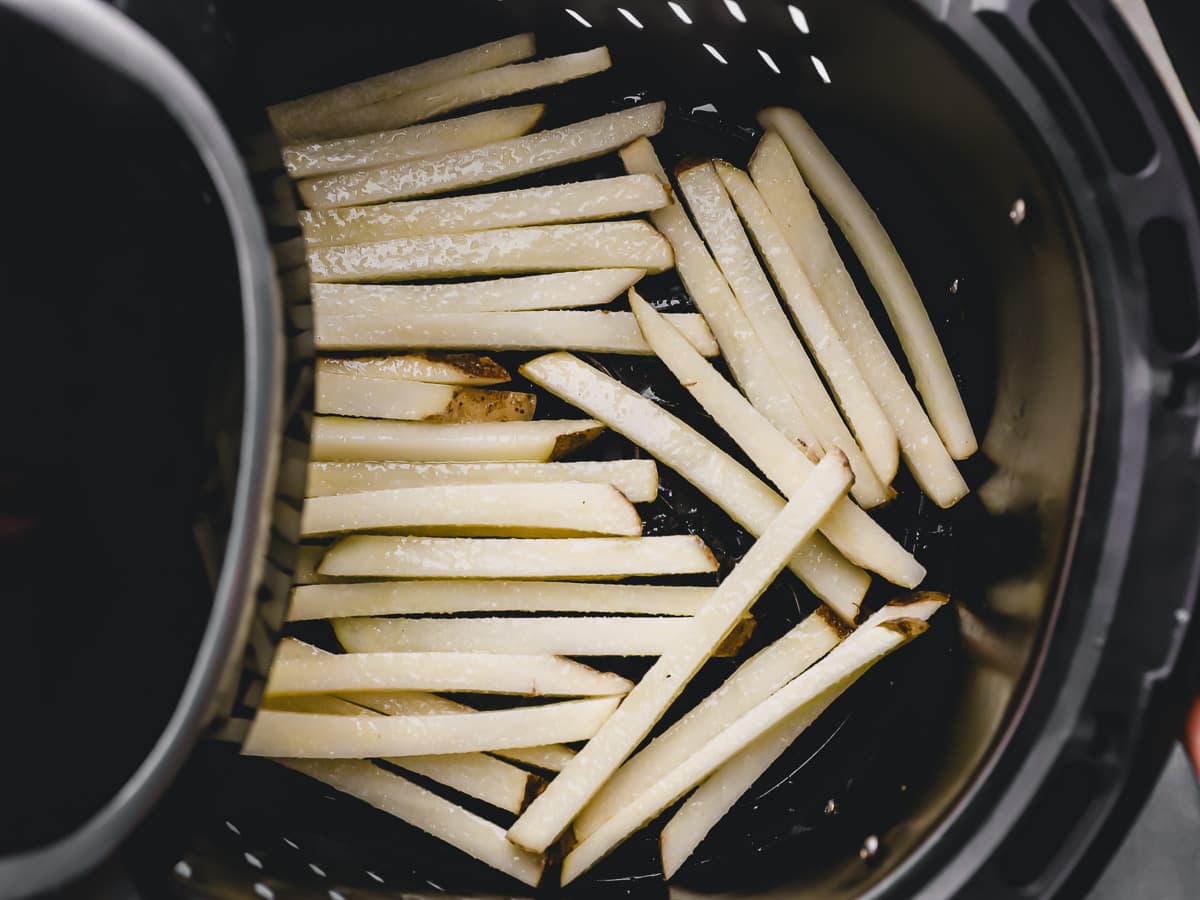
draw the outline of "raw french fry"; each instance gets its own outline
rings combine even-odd
[[[305,211],[300,214],[300,224],[310,245],[348,244],[433,234],[465,232],[518,226],[581,222],[630,215],[660,208],[668,203],[668,195],[663,185],[649,175],[628,175],[618,177],[493,193],[399,202],[324,210]]]
[[[641,279],[645,270],[619,268],[586,270],[458,283],[414,284],[401,285],[315,284],[312,290],[312,303],[319,316],[379,316],[381,328],[387,320],[416,313],[476,313],[600,306],[608,303]]]
[[[628,221],[532,226],[453,234],[426,235],[365,243],[310,248],[308,259],[310,278],[316,282],[420,279],[620,267],[635,267],[658,273],[674,265],[670,244],[644,221]]]
[[[318,367],[316,374],[316,412],[333,415],[441,422],[492,422],[525,421],[533,418],[537,396],[528,393],[376,378],[366,376],[337,373]]]
[[[819,609],[778,640],[745,662],[711,694],[642,750],[627,761],[600,790],[574,822],[574,834],[577,840],[583,840],[628,803],[634,800],[728,726],[829,652],[845,635],[845,627]]]
[[[284,166],[294,179],[335,172],[361,169],[471,148],[520,136],[532,129],[543,115],[544,107],[541,103],[487,111],[452,119],[345,138],[294,143],[281,148]]]
[[[543,356],[524,364],[521,371],[529,380],[578,407],[587,410],[688,480],[751,534],[761,534],[784,506],[784,500],[744,467],[665,409],[568,353],[556,353]],[[866,573],[849,563],[824,538],[816,537],[803,545],[789,567],[844,620],[853,623],[870,580]]]
[[[843,421],[764,273],[724,186],[711,163],[704,163],[676,172],[679,185],[699,228],[747,317],[753,325],[765,350],[802,409],[822,448],[839,449],[847,456],[855,476],[852,495],[865,507],[877,506],[889,499],[889,494]]]
[[[664,125],[665,103],[658,102],[639,106],[565,126],[478,147],[359,171],[341,173],[304,180],[298,183],[298,189],[306,205],[313,208],[356,205],[448,192],[499,182],[600,156],[618,149],[639,137],[657,134]]]
[[[898,619],[875,627],[857,630],[822,659],[732,724],[636,799],[625,806],[571,851],[563,862],[562,885],[569,884],[631,834],[760,736],[787,717],[819,700],[830,687],[851,681],[879,660],[926,629],[926,623],[918,620]],[[535,800],[522,815],[527,817],[537,804]]]
[[[415,487],[308,498],[301,514],[301,533],[306,537],[358,531],[435,535],[555,537],[590,535],[640,536],[642,529],[641,519],[632,504],[611,484],[565,483],[522,483]]]
[[[519,813],[533,785],[531,775],[522,769],[483,753],[458,753],[452,754],[386,757],[384,761],[512,813]],[[378,712],[336,697],[318,695],[274,698],[265,707],[275,711],[347,716],[380,716]]]
[[[460,385],[481,386],[499,384],[510,380],[509,372],[489,357],[470,353],[414,352],[408,354],[380,357],[340,358],[321,358],[317,360],[316,370],[323,372],[400,380]],[[330,288],[343,286],[325,285]]]
[[[384,323],[373,317],[317,317],[316,344],[323,350],[374,349],[404,349],[423,346],[444,348],[487,347],[498,350],[529,350],[568,349],[591,353],[650,354],[631,315],[627,312],[555,310],[462,314],[450,313],[412,314]],[[704,356],[716,356],[720,351],[704,319],[696,314],[679,313],[668,316]]]
[[[622,459],[623,460],[544,463],[512,462],[482,463],[322,462],[308,464],[307,495],[311,497],[413,487],[459,484],[486,484],[579,482],[611,484],[634,503],[652,502],[656,497],[658,488],[657,464],[652,460]]]
[[[612,65],[607,48],[599,47],[588,51],[489,69],[391,96],[372,103],[343,111],[330,123],[313,136],[328,138],[341,137],[408,125],[475,104],[581,78],[607,70]]]
[[[924,304],[898,253],[869,203],[801,115],[794,110],[776,107],[760,111],[759,123],[778,132],[810,186],[837,223],[858,256],[877,291],[900,340],[933,423],[953,459],[966,459],[977,450],[977,441],[948,362]]]
[[[473,711],[471,707],[433,694],[415,692],[391,693],[348,694],[344,695],[353,702],[389,715],[439,715]],[[561,744],[549,744],[538,747],[505,748],[491,751],[495,755],[549,771],[559,771],[576,755],[572,749]]]
[[[897,436],[859,370],[856,362],[821,304],[783,233],[756,187],[745,172],[718,160],[714,165],[775,282],[814,359],[820,368],[854,434],[883,485],[890,484],[899,464]]]
[[[612,696],[628,692],[631,683],[611,673],[598,671],[567,659],[540,655],[511,655],[435,652],[427,653],[378,653],[334,654],[314,653],[305,658],[284,658],[273,664],[266,685],[266,696],[379,691],[451,691],[542,696]],[[527,742],[532,745],[577,739],[562,736]],[[402,755],[437,751],[395,751],[383,755]],[[514,746],[511,741],[498,747]]]
[[[279,140],[285,143],[307,135],[323,133],[345,111],[376,102],[385,98],[455,79],[469,74],[499,67],[533,56],[535,52],[534,34],[525,33],[513,36],[455,53],[271,106],[268,113]]]
[[[671,878],[711,829],[750,788],[767,769],[832,702],[850,683],[844,681],[823,693],[818,699],[785,718],[712,773],[688,799],[663,830],[660,841],[662,852],[664,877]],[[889,604],[860,627],[869,628],[897,619],[925,621],[946,603],[946,597],[921,594],[915,602]],[[730,722],[746,712],[748,708],[739,710]],[[700,745],[694,742],[692,749],[698,749]],[[705,703],[716,698],[715,692]],[[724,691],[728,681],[717,693]]]
[[[603,426],[591,420],[541,420],[525,422],[448,423],[442,424],[318,416],[314,420],[312,430],[312,458],[318,460],[392,460],[454,462],[500,461],[526,461],[543,462],[560,457],[589,443],[603,430]]]
[[[750,171],[822,302],[857,361],[862,375],[868,382],[897,433],[904,458],[921,487],[939,506],[950,507],[968,492],[967,486],[871,317],[841,259],[822,218],[783,139],[773,131],[766,134],[751,159]]]
[[[488,581],[426,581],[375,582],[300,586],[293,590],[288,618],[292,621],[359,616],[446,614],[464,612],[542,612],[628,614],[663,616],[692,616],[707,600],[715,589],[707,587],[676,585],[638,585],[568,582]]]
[[[645,575],[688,574],[716,571],[717,562],[701,539],[690,534],[636,538],[488,539],[352,536],[341,539],[323,556],[321,574],[366,577],[546,579],[581,578],[620,578]]]
[[[430,693],[414,691],[398,692],[371,692],[343,692],[340,699],[385,715],[404,716],[425,716],[453,714],[476,711],[471,706]],[[560,744],[537,746],[508,748],[491,751],[496,755],[551,771],[559,771],[575,754],[570,748]],[[336,655],[288,637],[280,642],[276,652],[275,661]],[[255,705],[265,705],[272,708],[289,709],[291,704],[320,699],[322,695],[273,697]]]
[[[676,268],[691,298],[708,323],[737,383],[760,411],[788,437],[819,449],[819,442],[775,367],[765,352],[758,337],[679,202],[673,200],[671,204],[651,214],[651,221],[671,244],[676,258]],[[627,172],[653,175],[664,185],[670,184],[649,140],[641,138],[619,152]]]
[[[655,663],[616,711],[572,761],[530,805],[508,832],[509,839],[528,850],[543,850],[557,840],[584,807],[648,733],[724,639],[776,577],[803,542],[813,534],[823,515],[848,488],[852,477],[844,457],[834,450],[818,465],[804,487],[756,541],[693,619],[694,631]]]
[[[471,856],[525,884],[537,887],[545,864],[543,857],[522,851],[509,844],[501,827],[397,775],[363,760],[311,760],[281,759],[281,763],[287,767],[382,810],[432,835]]]
[[[506,709],[468,712],[453,715],[353,717],[265,710],[259,712],[242,748],[245,755],[298,758],[371,758],[483,752],[528,741],[531,745],[589,739],[612,713],[620,700],[615,696]]]
[[[486,618],[462,619],[421,618],[413,619],[365,618],[336,619],[332,624],[338,640],[348,652],[435,652],[451,646],[460,652],[480,653],[585,656],[660,656],[689,639],[693,623],[690,618],[642,617],[572,617]],[[747,621],[735,636],[736,640],[727,642],[718,648],[717,656],[731,656],[753,629]]]
[[[679,335],[662,317],[631,290],[630,305],[647,341],[675,376],[763,473],[788,497],[796,493],[814,465],[799,447],[781,433]],[[925,568],[877,523],[850,499],[838,503],[821,524],[821,531],[851,561],[904,587],[915,588],[925,577]]]

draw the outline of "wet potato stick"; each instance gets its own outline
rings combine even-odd
[[[818,453],[821,445],[802,411],[786,387],[786,383],[768,357],[751,323],[746,317],[678,199],[674,197],[669,205],[651,213],[651,221],[671,244],[678,273],[689,295],[709,325],[735,380],[752,402],[778,428],[792,440],[799,441]],[[669,180],[649,140],[641,138],[621,150],[620,155],[627,172],[651,175],[669,187]]]
[[[801,448],[781,433],[705,360],[696,353],[662,315],[654,311],[635,291],[630,291],[630,305],[647,341],[677,379],[785,496],[792,496],[812,470],[813,464]],[[821,524],[821,531],[851,561],[905,587],[914,588],[925,578],[925,568],[864,511],[848,498],[837,504]]]
[[[539,797],[535,799],[508,832],[510,840],[528,850],[543,851],[557,839],[654,726],[720,644],[788,562],[800,545],[812,535],[825,513],[847,491],[852,477],[843,455],[832,451],[818,464],[800,492],[772,522],[693,619],[694,629],[690,639],[659,658],[605,724]]]
[[[978,444],[953,374],[927,310],[901,258],[869,203],[803,117],[796,110],[774,107],[759,112],[759,123],[779,133],[811,188],[839,226],[857,254],[880,297],[899,338],[932,421],[953,459],[965,459],[975,452]]]

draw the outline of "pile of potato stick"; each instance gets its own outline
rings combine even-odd
[[[286,618],[293,623],[327,621],[340,653],[284,636],[255,698],[259,706],[241,747],[371,804],[530,886],[553,861],[566,885],[681,799],[660,837],[664,877],[671,878],[730,807],[812,722],[871,666],[922,633],[947,597],[919,591],[926,569],[867,512],[889,501],[901,460],[933,503],[950,507],[968,491],[955,463],[976,450],[975,434],[922,299],[872,209],[799,113],[775,107],[759,114],[764,135],[744,169],[722,160],[686,163],[669,178],[651,142],[668,125],[665,103],[646,103],[538,131],[543,104],[496,105],[494,101],[597,74],[611,67],[607,48],[536,60],[534,37],[526,33],[270,107],[269,113],[299,200],[302,238],[278,246],[285,297],[312,296],[290,310],[296,345],[316,348],[315,405],[304,490],[276,516],[301,544]],[[674,470],[756,540],[715,586],[718,560],[698,535],[644,534],[641,507],[656,500],[660,464]],[[714,656],[738,657],[754,623],[754,603],[787,568],[820,600],[816,611],[740,665],[719,688],[660,728],[697,672]],[[689,423],[583,358],[591,354],[656,355],[751,463],[722,451]],[[916,383],[914,390],[864,303],[826,227],[821,206],[843,232],[882,301]],[[627,175],[504,189],[501,183],[616,152]],[[697,312],[662,314],[638,292],[642,277],[675,268]],[[589,459],[589,445],[607,429],[639,448],[638,458]],[[873,574],[903,589],[903,597],[868,615],[860,608]],[[650,666],[635,683],[586,659],[646,656]],[[538,399],[551,394],[579,412],[572,418],[538,417]],[[495,354],[523,351],[521,390]]]

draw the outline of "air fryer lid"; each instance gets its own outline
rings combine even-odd
[[[1187,309],[1150,305],[1165,274],[1192,277],[1187,247],[1197,247],[1192,174],[1174,153],[1175,123],[1140,84],[1113,22],[1069,15],[1046,24],[1043,7],[977,15],[961,2],[941,17],[921,4],[679,3],[576,3],[480,2],[425,4],[417,12],[382,3],[268,3],[228,10],[235,46],[269,103],[528,29],[545,55],[608,44],[615,60],[611,73],[547,92],[548,126],[648,100],[668,100],[669,126],[654,142],[669,167],[684,155],[717,155],[743,164],[757,136],[754,112],[781,103],[803,109],[880,214],[929,305],[983,446],[964,468],[973,494],[949,512],[922,502],[906,474],[883,521],[930,569],[926,587],[951,592],[960,610],[846,695],[754,788],[678,876],[674,892],[846,896],[931,882],[946,895],[972,877],[997,895],[1053,887],[1071,870],[1099,816],[1120,794],[1149,694],[1141,675],[1174,662],[1192,570],[1162,564],[1161,546],[1140,541],[1148,524],[1133,521],[1139,494],[1198,492],[1195,476],[1181,478],[1187,416],[1168,408],[1149,374],[1186,372],[1197,347],[1171,327],[1174,351],[1152,343],[1149,321],[1185,322]],[[252,886],[321,896],[332,885],[378,892],[444,890],[465,895],[511,893],[513,885],[412,829],[261,761],[229,765],[177,876],[203,891]],[[1122,95],[1140,132],[1123,141],[1092,114],[1077,68],[1058,68],[1050,36],[1074,27],[1135,86]],[[748,545],[744,533],[665,469],[663,497],[645,513],[648,531],[692,528],[711,542],[726,569]],[[632,840],[574,891],[662,892],[650,839]],[[596,362],[704,428],[703,416],[655,362],[601,357]],[[785,577],[760,603],[759,645],[774,638],[812,606],[812,597]],[[1136,596],[1145,643],[1131,649],[1127,636],[1102,655],[1129,555],[1134,559],[1121,596]],[[1034,815],[1022,827],[1041,838],[1039,851],[1013,844],[985,866],[1024,808],[1071,810],[1046,833]],[[1039,807],[1035,795],[1057,758],[1089,788]],[[647,298],[682,309],[689,301],[671,272],[645,283]],[[532,183],[617,174],[610,159],[527,179]],[[1171,509],[1173,544],[1197,535],[1194,505]],[[1109,728],[1099,746],[1067,738],[1099,721]],[[1107,719],[1088,690],[1097,672],[1109,687]],[[882,603],[894,591],[877,584],[871,600]],[[1143,589],[1151,569],[1161,589]],[[607,450],[629,452],[614,436]],[[1137,195],[1136,209],[1116,202]]]

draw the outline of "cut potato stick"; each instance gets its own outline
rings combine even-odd
[[[688,799],[667,824],[660,838],[664,877],[671,878],[712,828],[751,787],[770,766],[800,735],[849,685],[851,681],[842,681],[796,712],[785,718],[712,773]],[[927,599],[887,605],[860,627],[869,628],[897,619],[925,621],[945,604],[946,597],[938,595],[916,595]],[[725,727],[755,704],[756,699],[720,727]],[[731,683],[732,679],[700,705],[706,706]],[[653,784],[639,781],[639,794]],[[675,764],[681,764],[691,752],[686,753]],[[691,751],[698,749],[701,744],[693,741]]]
[[[398,692],[373,692],[343,692],[340,699],[385,715],[406,716],[423,716],[454,714],[476,711],[471,706],[430,693],[414,691]],[[573,750],[561,744],[548,744],[541,746],[519,747],[499,749],[491,752],[517,762],[521,762],[550,771],[559,771],[575,754]],[[336,655],[292,638],[286,638],[278,644],[275,660],[296,659]],[[321,699],[324,695],[298,695],[268,698],[262,705],[272,708],[296,711],[294,704]]]
[[[624,216],[661,208],[668,203],[667,189],[656,179],[647,175],[628,175],[617,177],[491,193],[301,212],[300,222],[309,245],[350,244],[424,235],[465,232],[520,226],[580,222]]]
[[[719,566],[702,539],[691,535],[674,535],[637,538],[488,539],[357,536],[343,538],[323,556],[321,574],[363,577],[543,579],[593,578],[610,579],[647,575],[686,574],[713,572]]]
[[[757,408],[788,437],[819,449],[819,442],[778,372],[766,354],[758,337],[679,202],[673,200],[670,205],[651,213],[651,221],[671,244],[676,258],[676,268],[691,298],[708,323],[735,380]],[[619,152],[627,172],[653,175],[664,185],[670,184],[649,140],[641,138]]]
[[[890,498],[888,492],[848,429],[784,311],[760,264],[729,197],[712,163],[704,163],[679,171],[677,177],[683,195],[698,226],[739,303],[758,335],[767,354],[791,391],[823,449],[839,449],[847,456],[855,476],[852,495],[865,507],[878,506]]]
[[[322,358],[317,360],[317,371],[362,376],[373,378],[388,378],[403,381],[415,381],[445,384],[480,386],[499,384],[510,380],[509,372],[489,357],[471,353],[414,352],[409,354],[379,357],[343,358]],[[331,288],[340,286],[326,285]]]
[[[435,755],[386,757],[384,761],[512,813],[520,813],[533,785],[533,778],[522,769],[483,753],[460,753]],[[276,711],[348,716],[380,716],[378,712],[336,697],[317,695],[275,698],[266,707]]]
[[[534,383],[600,419],[684,477],[751,534],[760,535],[783,508],[785,501],[741,464],[663,408],[590,365],[567,353],[555,353],[536,358],[523,366],[521,372]],[[824,538],[816,537],[804,544],[789,567],[845,621],[853,623],[870,580],[865,572],[849,563]]]
[[[326,138],[342,137],[404,126],[476,104],[582,78],[607,70],[612,65],[607,48],[601,47],[587,51],[488,69],[422,88],[408,91],[342,112],[315,136]]]
[[[312,290],[312,303],[318,314],[324,316],[394,317],[420,313],[465,313],[560,309],[605,305],[644,277],[645,270],[620,268],[585,270],[460,283],[413,284],[408,285],[314,284]]]
[[[679,335],[662,317],[631,290],[630,304],[647,341],[676,377],[764,474],[788,497],[796,493],[814,465],[800,448],[781,433]],[[862,509],[848,499],[838,503],[821,524],[821,531],[851,562],[878,573],[892,582],[908,588],[916,587],[925,577],[925,568]]]
[[[531,57],[535,54],[534,35],[526,32],[469,49],[274,105],[268,108],[268,114],[280,142],[288,142],[307,135],[324,133],[345,111],[370,104],[395,95],[452,80],[469,74],[499,67]]]
[[[378,317],[317,317],[316,344],[323,350],[487,347],[497,350],[533,350],[568,349],[581,352],[644,355],[651,353],[632,317],[628,312],[557,310],[454,314],[414,314],[382,320]],[[717,356],[719,349],[703,317],[696,314],[681,313],[667,315],[704,356]]]
[[[659,102],[639,106],[560,127],[478,147],[359,171],[341,173],[298,181],[298,189],[307,206],[314,208],[356,205],[448,192],[499,182],[600,156],[618,149],[639,137],[656,134],[663,128],[666,104]]]
[[[417,692],[389,693],[345,694],[347,698],[360,705],[390,715],[440,715],[474,711],[470,706],[432,694]],[[575,756],[575,751],[561,744],[549,744],[536,747],[519,747],[499,749],[490,752],[498,756],[548,771],[559,771]]]
[[[317,367],[315,406],[318,413],[346,416],[441,422],[492,422],[525,421],[533,418],[537,396],[528,393],[374,378],[333,372]]]
[[[745,662],[714,691],[673,725],[625,763],[601,789],[574,822],[574,834],[577,840],[583,840],[628,803],[634,800],[672,770],[686,761],[689,756],[739,718],[829,652],[845,635],[844,627],[819,609],[782,637]]]
[[[537,887],[545,864],[543,857],[514,848],[506,839],[503,828],[419,786],[399,775],[380,768],[365,760],[315,760],[279,759],[283,765],[388,813],[527,885]]]
[[[483,752],[527,741],[532,745],[588,739],[595,734],[619,703],[619,697],[605,697],[499,710],[475,711],[452,715],[353,717],[267,710],[260,710],[243,747],[244,755],[301,758],[378,758]],[[353,657],[369,657],[375,654],[357,654]]]
[[[690,618],[641,617],[576,617],[486,618],[462,619],[422,618],[413,619],[365,618],[336,619],[332,624],[338,640],[347,652],[436,652],[452,646],[457,652],[581,656],[661,656],[672,648],[688,641],[693,624]],[[718,648],[717,656],[731,656],[746,636],[744,629],[737,639]]]
[[[966,459],[977,450],[977,442],[957,384],[927,310],[907,270],[875,212],[803,117],[794,110],[776,107],[761,111],[758,118],[763,126],[778,131],[811,188],[835,220],[854,249],[880,297],[899,338],[932,421],[953,459]]]
[[[858,363],[860,369],[898,435],[905,461],[923,490],[941,507],[951,506],[967,493],[967,486],[870,315],[829,234],[824,221],[782,139],[774,132],[767,132],[750,160],[750,171],[826,309]]]
[[[623,459],[619,460],[546,463],[511,462],[485,463],[319,462],[309,463],[307,477],[307,496],[314,497],[412,487],[431,487],[435,485],[581,482],[611,484],[634,503],[652,502],[656,497],[658,488],[657,464],[652,460]]]
[[[326,549],[322,546],[300,546],[296,552],[295,565],[292,575],[293,583],[298,585],[318,583],[323,580],[318,574],[317,569]]]
[[[666,654],[659,658],[609,720],[547,788],[545,792],[535,799],[508,832],[509,839],[529,850],[543,850],[555,841],[649,732],[716,649],[776,577],[803,542],[812,535],[824,514],[849,487],[851,474],[843,456],[834,450],[818,465],[801,490],[769,526],[719,586],[708,603],[692,618],[693,631]]]
[[[523,135],[533,128],[543,115],[544,107],[541,103],[487,111],[452,119],[339,139],[293,143],[281,148],[284,166],[293,179],[372,167],[477,147]]]
[[[611,484],[565,483],[522,483],[415,487],[308,498],[301,514],[301,533],[306,537],[358,531],[437,535],[556,537],[591,535],[640,536],[643,522],[632,504]]]
[[[480,581],[448,581],[378,582],[301,586],[293,590],[288,618],[292,621],[361,616],[446,614],[464,612],[545,612],[627,614],[662,616],[692,616],[715,590],[708,587],[676,585],[637,585],[566,582]]]
[[[717,160],[714,165],[775,282],[781,295],[854,434],[881,482],[889,485],[898,467],[898,447],[897,436],[860,372],[856,363],[814,291],[780,227],[746,172]]]
[[[674,265],[670,245],[646,221],[625,221],[503,228],[458,234],[427,235],[374,242],[311,248],[308,254],[309,275],[314,282],[422,279],[620,267],[634,267],[657,273]]]
[[[587,444],[603,431],[603,426],[592,420],[542,420],[523,422],[450,423],[441,424],[319,416],[314,419],[312,430],[312,457],[317,460],[398,460],[444,462],[523,461],[543,462],[560,457]]]
[[[561,881],[564,886],[573,881],[634,832],[756,739],[790,715],[820,699],[829,688],[852,680],[882,658],[926,629],[926,623],[918,620],[900,619],[854,632],[822,659],[758,705],[700,748],[683,764],[672,770],[631,803],[627,804],[572,850],[564,860]],[[536,807],[536,800],[522,815],[527,817]]]
[[[273,664],[265,689],[266,696],[354,692],[439,691],[509,694],[525,696],[610,696],[627,693],[631,683],[611,673],[598,671],[571,660],[551,656],[440,652],[423,653],[366,653],[346,654],[310,653],[308,657],[284,658]],[[531,740],[528,745],[575,740],[569,737],[555,737],[544,740]],[[405,755],[406,751],[390,751],[384,755]],[[514,746],[511,738],[509,743],[495,746]],[[420,753],[437,751],[415,750]]]

